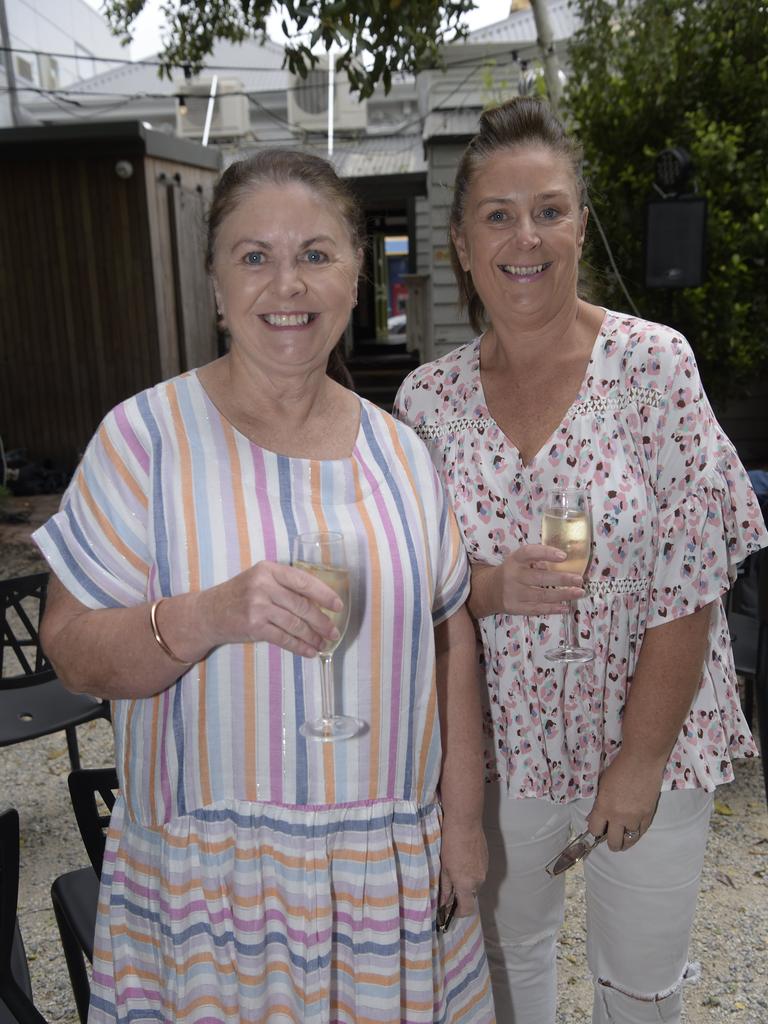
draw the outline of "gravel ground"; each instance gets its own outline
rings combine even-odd
[[[702,965],[700,982],[687,986],[684,1024],[766,1024],[768,1020],[768,815],[759,760],[738,762],[736,783],[720,790],[707,851],[691,956]],[[66,782],[69,765],[63,734],[0,750],[0,802],[16,805],[21,817],[21,877],[19,916],[30,964],[35,1002],[47,1020],[77,1024],[77,1017],[50,901],[50,885],[57,875],[87,862],[71,809]],[[591,983],[584,956],[584,918],[583,877],[578,867],[568,877],[568,908],[558,954],[560,1007],[557,1024],[588,1024],[591,1018]],[[0,576],[6,577],[36,570],[40,564],[35,551],[26,540],[25,529],[1,527]],[[114,761],[109,723],[98,721],[78,729],[84,767],[106,766]]]

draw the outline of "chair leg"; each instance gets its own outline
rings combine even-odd
[[[76,727],[71,726],[66,729],[66,737],[69,756],[72,771],[78,770],[81,767],[78,742],[77,740]]]
[[[759,637],[757,665],[753,688],[755,711],[757,722],[758,743],[761,757],[766,800],[768,804],[768,634],[768,625],[761,623]]]
[[[78,942],[70,927],[58,901],[55,881],[51,893],[54,910],[78,1014],[81,1024],[87,1024],[88,1011],[90,1000],[90,983],[83,956]]]
[[[754,709],[755,677],[751,675],[746,675],[742,677],[743,679],[743,690],[742,709],[745,718],[750,729],[753,730]]]
[[[758,741],[761,757],[766,801],[768,805],[768,692],[766,688],[767,680],[763,680],[763,686],[756,687],[755,698],[756,706]]]

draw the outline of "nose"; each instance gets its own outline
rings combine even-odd
[[[302,293],[307,289],[298,264],[293,260],[285,260],[277,263],[272,283],[273,291],[281,297],[291,297]]]
[[[516,241],[519,247],[524,251],[529,251],[535,248],[540,242],[540,237],[536,223],[532,218],[526,216],[519,219],[516,226]]]

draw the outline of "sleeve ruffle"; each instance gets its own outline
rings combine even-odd
[[[659,520],[659,548],[655,572],[651,588],[648,627],[653,627],[694,612],[716,599],[729,589],[736,576],[737,567],[746,557],[768,544],[768,536],[760,509],[747,475],[733,453],[736,464],[735,472],[722,463],[713,471],[699,478],[697,487],[672,506],[661,510]]]
[[[56,514],[33,534],[33,538],[54,573],[75,598],[89,608],[130,607],[145,602],[151,561],[147,539],[148,506],[145,455],[127,420],[113,410],[106,418],[90,443]]]

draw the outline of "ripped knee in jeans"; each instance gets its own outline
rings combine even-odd
[[[688,964],[684,972],[675,984],[664,990],[654,993],[637,992],[619,985],[605,978],[597,978],[597,987],[603,1002],[603,1009],[608,1021],[617,1023],[626,1020],[633,1020],[653,1022],[670,1022],[679,1021],[682,1001],[682,988],[684,983],[697,981],[700,973],[698,964]]]

